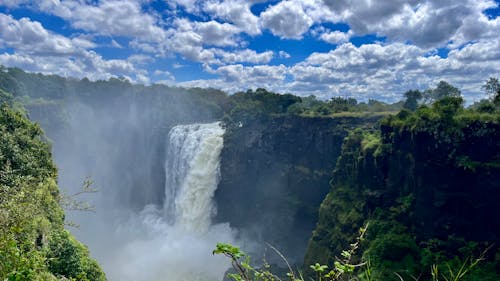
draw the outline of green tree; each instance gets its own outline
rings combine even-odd
[[[89,257],[87,249],[72,237],[70,233],[64,230],[64,214],[60,204],[60,194],[56,183],[57,171],[51,157],[50,147],[44,140],[43,132],[39,126],[31,122],[20,112],[14,110],[5,103],[0,106],[0,280],[33,281],[50,281],[68,278],[80,281],[101,281],[106,280],[104,274],[94,260]]]
[[[418,90],[410,90],[406,92],[405,91],[404,95],[406,98],[405,102],[403,106],[406,109],[413,111],[417,109],[419,100],[421,100],[423,97],[423,93]]]
[[[494,77],[490,77],[485,83],[486,84],[482,85],[482,88],[485,92],[490,98],[494,98],[494,96],[499,94],[500,92],[500,83],[498,79]]]
[[[424,102],[425,103],[429,104],[446,97],[459,97],[461,96],[461,92],[459,89],[445,81],[440,81],[436,87],[437,88],[425,90],[423,94]]]
[[[496,106],[500,106],[500,83],[498,79],[494,77],[490,77],[485,83],[482,87],[489,99],[493,101],[493,102]]]

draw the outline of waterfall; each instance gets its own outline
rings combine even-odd
[[[215,210],[213,206],[212,198],[218,184],[220,168],[219,159],[223,144],[223,137],[224,131],[219,122],[203,124],[179,125],[171,129],[169,134],[165,168],[165,196],[164,211],[167,221],[177,226],[190,230],[202,232],[206,231],[210,225],[210,220]]]
[[[215,256],[211,254],[217,242],[234,243],[234,234],[228,224],[211,224],[211,218],[215,211],[212,199],[219,180],[220,166],[220,155],[223,145],[224,130],[218,122],[207,124],[179,125],[172,128],[166,141],[165,180],[165,198],[163,206],[148,205],[138,214],[134,214],[127,220],[116,227],[114,241],[120,245],[118,251],[111,253],[103,265],[110,281],[222,281],[225,272],[230,266],[229,260],[222,256]]]

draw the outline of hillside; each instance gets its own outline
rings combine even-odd
[[[430,280],[431,266],[437,264],[440,271],[447,273],[447,264],[457,271],[464,259],[478,257],[483,250],[488,249],[485,262],[464,280],[499,280],[499,241],[500,225],[496,216],[500,211],[498,203],[500,199],[500,129],[498,112],[483,113],[462,107],[460,98],[449,97],[435,102],[431,107],[423,106],[414,112],[404,111],[383,120],[379,129],[372,131],[355,130],[345,140],[333,176],[331,190],[321,205],[318,225],[312,235],[305,258],[305,264],[321,263],[332,264],[355,238],[360,227],[369,224],[367,235],[357,256],[358,260],[370,261],[375,280],[399,280],[394,271],[406,278],[419,275],[421,280]]]
[[[52,161],[50,148],[40,127],[34,124],[20,113],[12,109],[5,102],[0,108],[0,246],[0,280],[59,280],[63,278],[87,281],[106,280],[105,276],[95,260],[89,257],[89,253],[86,247],[75,239],[64,227],[64,212],[60,205],[62,198],[57,186],[57,170]]]

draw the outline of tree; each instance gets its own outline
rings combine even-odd
[[[0,104],[7,103],[8,105],[12,105],[13,99],[14,99],[12,95],[11,94],[6,92],[1,89],[0,90]]]
[[[450,84],[445,81],[441,80],[438,84],[435,89],[429,89],[423,92],[424,103],[432,103],[445,97],[461,97],[461,91],[457,88]]]
[[[419,90],[410,90],[406,92],[405,91],[404,95],[406,98],[406,100],[403,106],[404,108],[412,111],[416,110],[418,105],[418,101],[422,99],[423,95]]]
[[[500,83],[498,79],[494,77],[490,77],[481,88],[484,90],[490,100],[491,99],[494,103],[496,105],[500,105]]]
[[[437,100],[433,105],[434,110],[441,116],[442,120],[448,121],[452,120],[459,110],[463,108],[463,104],[464,102],[463,98],[459,97],[451,96],[446,96],[441,99]]]
[[[499,78],[491,77],[484,83],[486,84],[482,85],[482,88],[489,97],[494,98],[492,97],[500,92],[500,83],[498,79]]]

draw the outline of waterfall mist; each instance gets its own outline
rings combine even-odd
[[[63,190],[70,194],[76,192],[84,179],[90,177],[99,192],[81,196],[76,199],[88,202],[96,207],[95,212],[67,211],[67,220],[79,224],[80,228],[69,228],[77,237],[88,246],[92,254],[102,266],[110,281],[213,281],[222,280],[224,273],[230,266],[229,260],[221,256],[213,256],[212,252],[217,242],[234,242],[234,234],[228,224],[211,225],[211,218],[216,210],[212,200],[219,178],[219,163],[224,131],[218,123],[183,125],[173,126],[182,121],[171,119],[166,123],[152,122],[139,113],[135,103],[113,107],[114,115],[110,115],[110,107],[103,110],[80,103],[67,103],[68,120],[64,133],[51,133],[54,144],[54,157],[59,168],[59,182]]]
[[[162,209],[149,205],[137,216],[132,216],[114,232],[121,237],[131,237],[113,255],[103,263],[104,268],[109,270],[109,279],[114,280],[160,280],[177,281],[186,280],[199,281],[221,280],[229,265],[226,259],[212,256],[211,252],[218,241],[233,241],[231,229],[228,224],[211,225],[211,218],[214,210],[212,198],[218,183],[219,173],[219,158],[223,143],[222,137],[224,132],[219,123],[206,124],[180,125],[171,129],[168,138],[167,153],[165,169],[166,179],[164,204]]]

